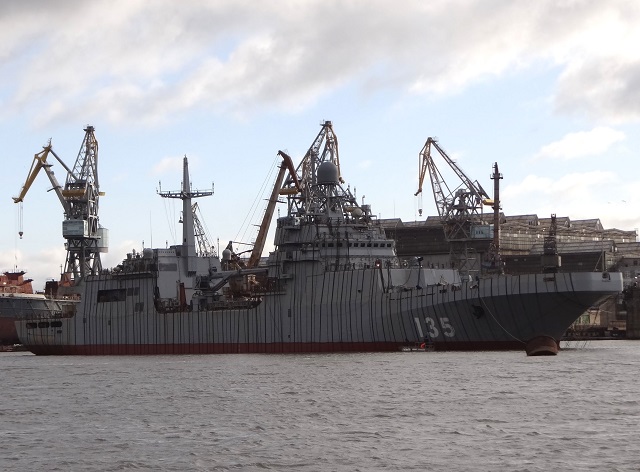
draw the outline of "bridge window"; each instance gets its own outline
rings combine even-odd
[[[127,289],[107,289],[105,290],[99,290],[97,296],[97,303],[106,302],[114,302],[125,301],[126,299]]]

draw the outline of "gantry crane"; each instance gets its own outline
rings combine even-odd
[[[217,257],[217,253],[214,246],[209,240],[209,238],[204,226],[201,221],[201,214],[198,202],[192,204],[192,211],[194,227],[195,237],[197,245],[197,255],[201,257]]]
[[[339,160],[338,141],[333,129],[331,121],[324,121],[321,125],[321,129],[294,173],[286,179],[279,193],[288,196],[289,214],[311,215],[324,213],[330,200],[334,203],[335,198],[328,199],[326,193],[325,182],[321,182],[319,178],[318,169],[326,163],[331,163],[331,174],[335,173],[335,183],[332,187],[332,191],[340,197],[335,201],[341,201],[346,208],[340,208],[336,215],[343,215],[347,208],[354,209],[359,207],[349,189],[343,189],[340,184],[344,183],[341,173]]]
[[[488,222],[483,213],[483,206],[488,205],[494,207],[494,221],[495,214],[499,214],[499,202],[493,200],[477,181],[472,181],[438,144],[434,138],[429,136],[419,155],[419,184],[416,196],[421,194],[425,175],[429,173],[438,214],[442,223],[445,237],[450,244],[452,264],[464,273],[470,274],[479,271],[475,261],[474,248],[468,243],[473,239],[477,239],[478,235],[473,232],[483,226],[488,228]],[[436,150],[456,175],[460,182],[455,188],[450,189],[436,165],[432,156],[432,149]],[[496,164],[493,178],[498,182],[500,178]],[[418,212],[422,216],[422,207]],[[494,232],[500,229],[494,228]]]
[[[254,245],[246,267],[250,269],[257,267],[265,244],[267,234],[279,195],[287,196],[288,214],[309,217],[315,217],[329,212],[338,220],[348,213],[353,217],[364,214],[349,189],[343,189],[340,184],[345,182],[340,173],[338,142],[331,121],[324,121],[321,125],[321,129],[297,168],[294,167],[292,160],[285,152],[279,150],[278,155],[283,159]],[[317,172],[324,165],[324,171]],[[231,250],[232,241],[227,248]]]
[[[67,255],[62,277],[64,282],[76,283],[83,277],[99,273],[102,269],[100,254],[108,251],[108,231],[99,224],[98,210],[99,198],[103,194],[99,191],[98,170],[98,143],[95,137],[93,126],[88,126],[84,129],[85,135],[74,166],[70,169],[53,150],[50,140],[40,153],[35,154],[29,173],[18,197],[13,197],[14,203],[21,203],[42,168],[52,184],[52,188],[63,207],[64,217],[62,228],[63,236],[66,240]],[[46,160],[51,153],[67,172],[64,189],[59,183],[51,169],[52,164]]]
[[[316,165],[325,161],[329,161],[336,165],[338,172],[338,178],[341,184],[345,182],[341,175],[340,168],[338,146],[338,140],[333,129],[331,121],[325,121],[322,125],[321,129],[297,169],[300,174],[300,182],[302,186],[316,184]],[[319,151],[322,147],[322,152]]]

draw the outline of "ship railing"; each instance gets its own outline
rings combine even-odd
[[[234,309],[241,309],[252,308],[256,307],[262,303],[262,298],[253,298],[230,300],[222,300],[218,301],[208,302],[203,308],[208,311],[216,311]]]
[[[356,270],[362,270],[375,268],[377,269],[381,268],[385,269],[389,268],[394,269],[402,267],[397,261],[386,259],[376,259],[372,260],[342,263],[330,263],[325,265],[325,272],[338,272]]]
[[[248,309],[256,307],[262,302],[262,298],[258,297],[246,297],[248,298],[231,299],[215,301],[208,301],[205,303],[199,303],[196,308],[191,305],[182,305],[176,300],[164,300],[156,302],[156,311],[161,314],[178,313],[188,314],[194,311],[217,311],[235,309]]]
[[[76,314],[76,310],[70,311],[52,311],[44,309],[35,309],[25,316],[23,320],[30,321],[51,320],[66,319],[73,318]]]

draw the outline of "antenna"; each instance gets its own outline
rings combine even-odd
[[[153,244],[152,227],[153,229],[152,222],[152,213],[150,210],[149,215],[150,234],[150,247],[153,248]]]

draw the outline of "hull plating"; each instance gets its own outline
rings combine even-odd
[[[571,323],[588,308],[622,289],[621,274],[584,273],[545,275],[499,276],[457,284],[421,284],[430,274],[425,270],[396,269],[388,271],[364,269],[340,272],[293,273],[280,292],[263,294],[260,303],[250,309],[187,309],[170,313],[159,313],[154,307],[155,277],[131,279],[103,275],[89,279],[78,312],[73,316],[52,321],[21,321],[17,323],[21,341],[35,354],[74,354],[89,355],[342,352],[392,351],[426,342],[438,350],[524,349],[526,342],[538,336],[548,336],[559,339]],[[127,289],[126,300],[97,302],[99,292],[116,287]]]

